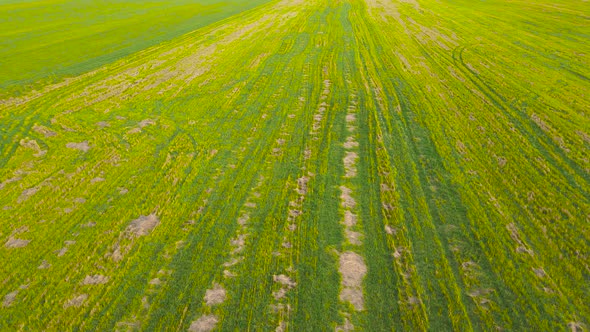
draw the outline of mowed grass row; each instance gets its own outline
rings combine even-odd
[[[0,216],[1,297],[2,329],[98,330],[196,330],[202,329],[305,330],[409,330],[572,329],[589,325],[589,276],[587,220],[590,213],[588,158],[590,126],[584,112],[590,107],[583,4],[534,2],[484,3],[382,0],[284,1],[270,3],[137,53],[55,87],[6,101],[0,105]],[[358,260],[343,267],[342,260],[353,253]]]

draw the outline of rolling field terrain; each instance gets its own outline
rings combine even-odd
[[[7,91],[0,108],[0,330],[97,331],[208,331],[212,330],[341,331],[494,331],[586,331],[590,326],[590,39],[590,1],[350,0],[274,0],[78,75],[24,94]],[[52,53],[42,53],[51,62],[23,68],[15,82],[62,62]],[[180,31],[174,18],[159,21],[171,31]],[[122,17],[121,27],[133,27],[137,16]],[[81,53],[68,59],[78,67],[88,56]],[[13,73],[2,71],[2,82],[12,81]],[[0,44],[7,40],[5,29],[0,32]],[[137,37],[150,25],[138,25]],[[109,43],[127,43],[126,37]]]

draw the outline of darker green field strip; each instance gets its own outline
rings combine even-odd
[[[394,331],[585,330],[590,326],[590,274],[588,217],[590,213],[590,142],[587,26],[587,2],[428,0],[277,0],[242,3],[218,0],[86,3],[48,1],[0,3],[6,18],[0,25],[0,43],[5,60],[0,67],[0,270],[0,330],[96,331],[220,331],[239,330],[312,331]]]

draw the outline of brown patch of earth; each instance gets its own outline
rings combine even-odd
[[[228,262],[224,263],[223,266],[228,267],[229,267],[233,266],[237,264],[243,260],[243,258],[233,258]]]
[[[223,273],[225,278],[233,278],[237,276],[236,274],[228,270],[224,270]]]
[[[98,275],[87,275],[83,281],[82,280],[81,285],[91,285],[104,284],[108,282],[109,281],[109,277],[108,276]]]
[[[7,294],[4,298],[2,303],[3,307],[7,307],[11,306],[16,299],[17,296],[19,292],[18,290],[12,292]]]
[[[571,332],[581,332],[586,331],[584,326],[582,323],[578,322],[569,322],[567,325]]]
[[[273,281],[281,284],[288,287],[288,288],[292,288],[296,286],[298,284],[297,283],[287,276],[283,274],[279,275],[274,275],[273,277]]]
[[[57,135],[57,133],[53,131],[52,131],[46,127],[39,125],[35,124],[32,129],[36,132],[42,134],[46,137],[52,137]]]
[[[233,249],[232,253],[237,253],[241,252],[244,249],[245,243],[246,234],[242,234],[237,237],[238,238],[233,239],[230,241],[232,246],[234,246],[234,251]]]
[[[486,289],[478,288],[480,289],[475,289],[467,293],[471,297],[477,297],[484,296],[493,291],[492,289]]]
[[[347,317],[345,320],[344,324],[336,327],[335,331],[338,332],[343,332],[354,331],[354,326]]]
[[[98,178],[94,178],[89,182],[92,184],[105,181],[105,179],[101,177],[96,177]]]
[[[211,315],[206,315],[202,316],[198,319],[197,320],[192,322],[188,330],[190,332],[207,332],[213,330],[219,321],[217,317],[215,315],[209,314]]]
[[[147,235],[159,224],[160,220],[154,213],[147,216],[143,216],[143,215],[136,219],[132,221],[130,225],[127,228],[127,232],[137,237]]]
[[[63,307],[66,309],[70,307],[79,307],[85,302],[88,297],[88,295],[86,294],[82,294],[77,296],[76,296],[66,302]]]
[[[340,186],[340,191],[341,189],[342,193],[340,197],[342,202],[342,206],[345,208],[353,209],[356,205],[356,201],[351,197],[352,191],[352,190],[344,186]]]
[[[31,241],[32,240],[28,240],[13,238],[12,237],[8,239],[9,240],[5,243],[5,247],[8,248],[22,248],[27,246]]]
[[[536,276],[541,277],[541,278],[546,276],[546,274],[543,268],[533,268],[533,272],[534,272]]]
[[[40,190],[40,187],[32,187],[34,188],[29,188],[24,190],[21,194],[17,200],[18,203],[25,201],[35,194]]]
[[[19,176],[15,176],[0,183],[0,190],[2,189],[8,184],[19,181],[23,178]]]
[[[44,259],[38,268],[39,269],[47,269],[51,267],[51,264],[45,260]]]
[[[61,249],[58,252],[57,256],[60,257],[64,255],[68,250],[69,246],[75,244],[75,241],[67,240],[69,241],[65,241],[65,246]]]
[[[346,142],[344,144],[344,148],[348,149],[352,149],[358,147],[359,145],[359,143],[355,141],[353,137],[348,137]]]
[[[396,229],[391,227],[392,226],[386,225],[385,224],[384,230],[385,228],[385,232],[389,235],[392,235],[396,233]]]
[[[339,271],[342,276],[342,284],[343,288],[340,295],[340,299],[344,302],[349,302],[354,306],[355,310],[359,311],[364,309],[364,302],[362,288],[362,282],[367,272],[367,268],[362,257],[356,253],[348,251],[341,254],[339,261]]]
[[[353,231],[346,229],[345,231],[345,235],[348,241],[353,245],[357,245],[357,246],[362,244],[361,240],[363,236],[361,233]]]
[[[66,147],[70,149],[73,149],[85,152],[89,151],[91,148],[88,143],[88,141],[84,141],[80,143],[75,143],[71,142],[66,144]]]
[[[277,291],[273,292],[273,296],[276,300],[280,300],[280,299],[284,298],[288,290],[286,288],[282,288]]]
[[[150,119],[147,119],[140,121],[138,124],[140,128],[142,128],[146,127],[150,125],[154,125],[157,123],[154,120]]]
[[[247,214],[245,214],[240,217],[239,216],[238,223],[239,224],[242,226],[246,225],[246,223],[247,223],[249,219],[249,215]]]
[[[226,292],[224,288],[220,285],[218,284],[214,284],[214,288],[207,290],[205,294],[204,299],[207,305],[211,306],[220,304],[224,302],[226,298]]]
[[[41,149],[36,140],[32,139],[25,138],[20,140],[20,145],[24,148],[33,150],[37,153],[34,154],[35,157],[40,157],[46,154],[47,151]]]
[[[298,178],[297,182],[298,186],[297,191],[298,194],[303,195],[307,194],[307,185],[309,181],[309,177],[305,176],[302,176],[304,177]]]
[[[355,121],[356,121],[356,117],[355,114],[351,113],[350,113],[346,115],[346,121],[347,123],[351,123]]]
[[[344,214],[344,220],[343,222],[346,227],[352,227],[356,225],[357,221],[357,217],[355,214],[348,210],[346,210]]]

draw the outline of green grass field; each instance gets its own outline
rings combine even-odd
[[[270,0],[251,0],[247,1],[233,0],[153,0],[149,1],[123,0],[94,1],[90,0],[36,0],[32,1],[0,0],[0,97],[4,98],[14,95],[21,95],[46,84],[58,82],[65,76],[74,76],[99,67],[122,57],[220,20]]]
[[[0,247],[0,331],[208,331],[212,330],[295,331],[588,331],[590,319],[590,2],[574,0],[553,1],[381,0],[163,1],[0,1],[0,35]]]

